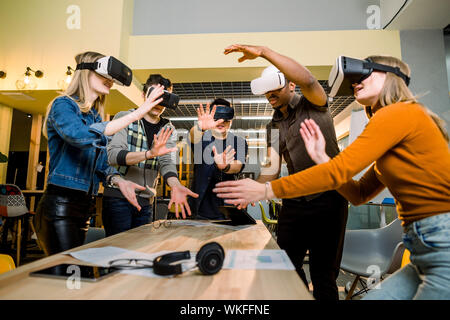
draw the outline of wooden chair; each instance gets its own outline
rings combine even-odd
[[[29,227],[31,226],[32,231],[36,234],[33,222],[34,212],[30,212],[27,208],[25,198],[20,189],[16,185],[10,184],[0,184],[0,215],[3,219],[1,243],[3,248],[7,248],[8,234],[10,230],[13,235],[13,243],[15,243],[16,249],[16,266],[20,266],[21,255],[26,255],[26,246],[28,238]],[[41,248],[38,241],[37,242],[38,246]],[[24,232],[22,236],[22,228]]]

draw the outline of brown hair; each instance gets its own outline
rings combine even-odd
[[[385,81],[378,100],[379,107],[384,107],[388,105],[400,102],[413,103],[418,103],[417,98],[410,90],[403,79],[390,72],[387,72]],[[404,62],[397,58],[390,56],[370,56],[369,58],[374,62],[394,67],[398,67],[400,71],[410,77],[411,72],[409,66]],[[445,126],[445,122],[437,115],[429,109],[422,105],[422,106],[430,116],[436,124],[446,141],[449,142],[449,136]]]
[[[101,115],[103,114],[106,97],[106,95],[101,95],[91,104],[86,100],[90,93],[89,80],[89,76],[90,70],[85,69],[81,70],[75,70],[73,76],[72,80],[66,90],[61,94],[50,102],[47,108],[43,126],[43,135],[47,138],[47,124],[48,116],[54,101],[58,98],[64,96],[68,97],[76,102],[83,113],[88,113],[93,107]],[[75,60],[77,64],[84,62],[94,62],[101,58],[105,57],[104,55],[96,52],[91,52],[87,52],[81,53],[75,56]]]

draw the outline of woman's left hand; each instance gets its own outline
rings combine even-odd
[[[219,198],[225,199],[225,203],[232,204],[241,207],[246,207],[248,203],[252,203],[261,200],[265,199],[265,195],[269,198],[274,197],[271,189],[266,193],[266,186],[251,179],[247,178],[247,179],[232,181],[226,181],[218,183],[213,190]]]

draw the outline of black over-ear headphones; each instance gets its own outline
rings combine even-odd
[[[201,247],[196,256],[196,265],[203,274],[207,275],[211,275],[215,274],[221,270],[224,261],[225,253],[223,248],[218,242],[210,242]],[[172,264],[175,262],[190,259],[191,256],[189,251],[183,251],[179,252],[175,252],[166,254],[158,257],[153,260],[153,270],[155,274],[162,275],[177,275],[183,273],[182,264]]]

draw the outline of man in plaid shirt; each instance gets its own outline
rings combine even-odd
[[[173,126],[168,119],[160,117],[166,108],[157,104],[142,119],[131,124],[114,135],[107,147],[109,164],[118,166],[118,170],[126,179],[148,187],[147,190],[137,193],[137,200],[141,207],[140,211],[129,204],[118,188],[106,186],[104,192],[102,218],[107,237],[108,236],[134,228],[152,221],[152,205],[158,180],[160,173],[171,188],[171,199],[169,203],[169,209],[174,203],[177,218],[181,210],[182,218],[186,218],[186,213],[191,216],[191,211],[187,201],[187,196],[197,197],[198,195],[182,185],[178,179],[175,162],[176,138]],[[158,74],[152,74],[148,79],[143,89],[143,98],[150,87],[161,85],[168,91],[172,91],[171,81]],[[133,111],[129,110],[117,114],[114,118],[119,118]]]

